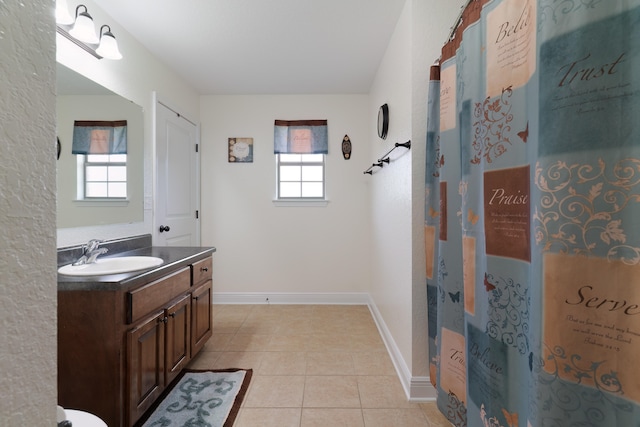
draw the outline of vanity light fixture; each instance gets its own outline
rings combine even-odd
[[[66,0],[56,0],[56,23],[62,25],[71,25],[74,23],[74,19],[69,12],[68,7]]]
[[[75,21],[72,28],[69,32],[69,34],[80,41],[85,43],[96,44],[100,41],[99,40],[96,34],[93,18],[89,14],[86,6],[81,4],[76,7],[76,14]],[[84,8],[84,12],[79,12],[80,8]]]
[[[120,52],[118,48],[117,42],[114,35],[113,35],[109,26],[105,24],[101,26],[100,33],[99,45],[96,52],[104,58],[118,60],[122,58],[122,54]],[[106,27],[107,30],[103,32]]]
[[[109,25],[102,25],[100,29],[100,37],[97,36],[93,20],[85,5],[81,4],[76,7],[75,20],[69,15],[66,0],[57,0],[56,9],[56,14],[57,32],[83,49],[97,58],[100,59],[104,58],[118,60],[122,58],[118,45]]]

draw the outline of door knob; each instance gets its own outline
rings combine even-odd
[[[168,226],[161,225],[159,228],[160,233],[167,231],[167,232],[170,231],[170,227]]]

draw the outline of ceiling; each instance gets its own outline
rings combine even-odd
[[[93,1],[161,61],[178,74],[201,94],[335,94],[368,93],[406,0],[95,0]],[[127,56],[127,45],[120,45],[123,55]]]

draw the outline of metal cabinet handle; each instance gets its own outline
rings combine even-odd
[[[167,232],[170,231],[170,227],[168,226],[160,225],[159,230],[160,233],[167,231]]]
[[[201,271],[204,272],[208,272],[208,268],[206,267],[201,267]]]

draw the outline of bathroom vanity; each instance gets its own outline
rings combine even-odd
[[[151,238],[142,237],[139,242],[118,242],[110,248],[108,255],[147,256],[162,258],[164,264],[143,270],[109,275],[83,277],[58,275],[58,402],[62,407],[85,410],[102,418],[110,427],[131,426],[152,406],[176,376],[202,348],[212,334],[212,257],[215,247],[162,247],[144,246]],[[58,252],[59,265],[63,265],[78,254],[72,251]]]

